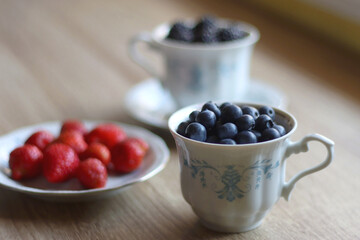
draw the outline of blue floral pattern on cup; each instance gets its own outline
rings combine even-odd
[[[206,176],[209,174],[215,175],[215,179],[219,182],[215,185],[222,187],[218,189],[213,188],[213,189],[219,199],[225,199],[230,202],[234,201],[237,198],[241,199],[253,188],[258,189],[260,185],[263,178],[266,180],[270,180],[272,176],[272,170],[280,166],[279,161],[272,163],[271,159],[266,159],[261,161],[257,161],[251,165],[246,167],[239,166],[233,165],[229,165],[219,168],[214,167],[204,160],[191,159],[189,165],[188,161],[184,161],[184,166],[190,169],[192,177],[195,178],[198,176],[203,188],[209,187]],[[254,187],[248,182],[251,176],[255,175],[256,175],[256,183]]]

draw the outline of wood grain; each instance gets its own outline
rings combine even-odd
[[[288,96],[288,109],[298,119],[299,125],[293,139],[298,140],[305,134],[317,132],[335,141],[335,161],[329,168],[306,178],[298,183],[289,202],[280,199],[259,229],[241,234],[227,234],[217,233],[203,228],[189,206],[182,198],[180,189],[178,160],[173,141],[168,133],[162,130],[152,129],[166,140],[171,150],[171,158],[165,170],[148,181],[138,184],[111,198],[96,202],[76,203],[62,203],[46,202],[0,188],[0,239],[360,239],[359,221],[360,215],[360,134],[360,104],[359,57],[338,47],[317,35],[298,28],[290,23],[240,1],[225,0],[169,1],[161,0],[135,1],[47,1],[43,0],[19,1],[2,0],[0,7],[0,135],[20,127],[51,120],[60,120],[69,118],[114,120],[146,126],[131,119],[124,110],[123,99],[129,89],[149,76],[129,59],[126,48],[129,39],[138,32],[151,29],[161,22],[210,13],[223,17],[243,20],[258,26],[262,36],[254,51],[251,73],[253,77],[269,84],[273,84]],[[325,151],[320,145],[312,144],[310,154],[297,155],[288,160],[288,177],[302,169],[319,162],[324,157]]]

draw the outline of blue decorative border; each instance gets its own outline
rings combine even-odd
[[[266,180],[270,180],[272,176],[271,170],[280,166],[279,161],[273,164],[271,159],[266,159],[261,161],[257,161],[253,164],[245,168],[234,165],[228,165],[221,168],[225,169],[223,172],[207,163],[205,160],[201,160],[191,159],[190,164],[185,159],[184,166],[190,169],[192,177],[195,179],[198,176],[203,188],[206,188],[208,185],[206,177],[209,174],[216,175],[215,180],[216,178],[222,187],[219,190],[213,189],[219,199],[225,199],[230,202],[234,201],[237,198],[241,199],[247,193],[251,190],[252,186],[248,182],[250,178],[256,175],[256,182],[255,189],[258,189],[261,181],[264,176]]]

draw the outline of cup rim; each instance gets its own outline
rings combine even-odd
[[[282,141],[292,135],[295,131],[297,127],[297,121],[295,117],[290,113],[284,110],[274,107],[270,106],[275,110],[276,114],[280,114],[286,118],[286,119],[290,119],[293,124],[292,129],[283,136],[278,138],[267,141],[255,143],[245,144],[238,144],[232,145],[226,144],[222,144],[203,142],[191,139],[183,136],[176,132],[176,129],[180,122],[174,127],[173,124],[174,118],[178,115],[183,114],[183,112],[188,112],[189,114],[194,110],[199,110],[204,103],[198,103],[182,108],[171,114],[168,121],[168,127],[172,135],[177,137],[181,139],[186,142],[203,146],[206,146],[218,148],[243,148],[256,147],[271,144]],[[251,103],[243,102],[230,102],[239,106],[250,106],[258,108],[259,107],[264,106],[264,104]]]
[[[183,43],[183,42],[166,39],[167,34],[171,27],[172,23],[168,22],[163,23],[157,26],[151,33],[152,41],[159,46],[175,49],[183,50],[200,51],[208,51],[231,50],[237,48],[241,48],[250,46],[254,44],[259,40],[260,36],[259,30],[255,26],[250,24],[246,22],[235,20],[220,18],[218,21],[219,23],[226,24],[234,23],[242,27],[249,35],[242,39],[227,42],[215,43],[211,44],[195,43]],[[195,19],[186,19],[182,22],[193,24],[195,21]]]

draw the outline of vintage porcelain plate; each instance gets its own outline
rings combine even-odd
[[[127,174],[121,174],[109,173],[107,184],[104,188],[96,189],[84,189],[76,179],[72,179],[65,182],[56,184],[47,182],[43,176],[32,180],[20,181],[16,181],[10,178],[10,170],[8,165],[9,153],[16,147],[22,145],[27,138],[34,132],[41,129],[51,131],[54,135],[58,135],[61,126],[61,122],[48,122],[19,129],[8,134],[0,137],[0,186],[12,190],[24,193],[36,197],[48,200],[63,201],[82,201],[105,197],[113,194],[135,183],[145,181],[161,171],[165,166],[169,157],[169,151],[164,141],[156,135],[142,128],[121,123],[111,122],[120,126],[124,129],[128,136],[139,137],[144,139],[148,143],[150,148],[141,165],[137,170]],[[88,121],[83,121],[89,130],[101,122]]]
[[[125,107],[127,111],[132,117],[141,122],[151,126],[163,129],[167,129],[167,123],[170,115],[177,110],[174,102],[169,92],[164,90],[158,80],[149,78],[134,86],[127,94],[125,98]],[[287,104],[287,100],[284,94],[276,88],[257,80],[251,80],[249,90],[243,98],[237,100],[237,102],[241,102],[261,104],[276,107],[281,109],[285,109]]]

